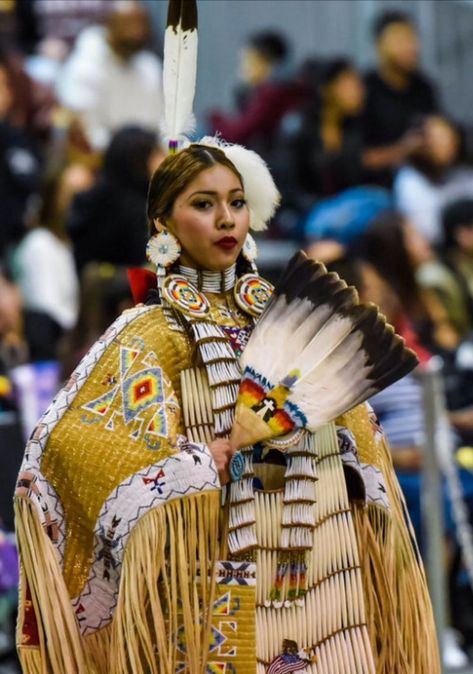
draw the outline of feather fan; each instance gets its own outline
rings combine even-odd
[[[236,446],[243,447],[268,438],[287,434],[302,427],[314,430],[355,406],[402,377],[414,368],[418,362],[415,353],[405,347],[403,339],[397,335],[374,304],[360,304],[356,290],[349,286],[334,273],[329,273],[323,265],[312,261],[299,251],[290,261],[266,309],[255,328],[240,361],[243,373],[240,385],[231,439]]]
[[[164,132],[169,140],[170,149],[176,149],[178,142],[182,135],[192,130],[193,122],[193,102],[195,93],[197,61],[197,11],[196,0],[169,0],[168,14],[164,45],[163,83],[164,91]]]

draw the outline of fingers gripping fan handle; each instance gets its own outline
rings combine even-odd
[[[299,428],[314,430],[355,406],[396,381],[415,368],[418,362],[415,353],[404,346],[404,340],[397,335],[374,304],[360,304],[357,292],[334,273],[329,273],[323,265],[309,259],[300,251],[290,261],[266,309],[259,320],[241,358],[242,375],[236,407],[235,419],[231,440],[240,447],[273,437],[285,435]]]

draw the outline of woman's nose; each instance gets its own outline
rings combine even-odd
[[[217,227],[220,229],[233,229],[235,226],[234,218],[232,212],[227,204],[223,204],[218,214]]]

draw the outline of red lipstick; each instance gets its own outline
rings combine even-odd
[[[225,237],[214,243],[218,246],[225,250],[230,250],[234,248],[237,244],[237,240],[233,237],[227,237],[229,236]]]

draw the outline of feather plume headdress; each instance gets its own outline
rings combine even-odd
[[[194,124],[193,109],[196,81],[198,40],[197,31],[197,11],[196,0],[169,0],[167,23],[164,44],[163,83],[164,97],[164,116],[163,129],[164,135],[167,140],[170,151],[176,151],[179,145],[193,129]]]
[[[194,129],[193,103],[196,85],[197,59],[197,13],[196,0],[170,0],[165,34],[163,78],[165,110],[163,126],[164,136],[171,152],[187,147],[191,144],[187,136]],[[264,230],[279,204],[280,196],[270,172],[264,160],[256,153],[240,145],[228,143],[216,136],[206,136],[195,143],[221,149],[235,166],[241,176],[250,213],[250,227],[254,230]]]

